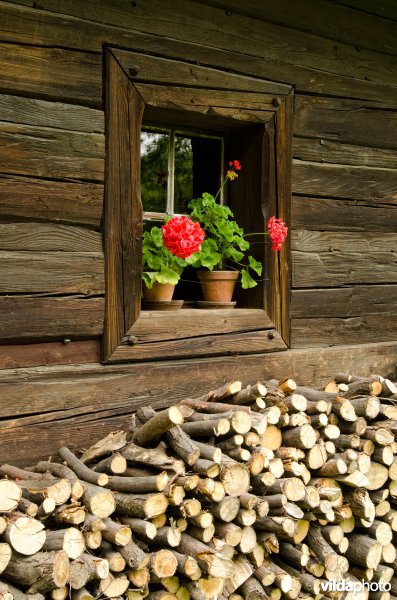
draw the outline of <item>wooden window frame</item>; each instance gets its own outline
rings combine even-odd
[[[143,213],[140,197],[140,131],[144,111],[147,122],[157,124],[160,117],[165,124],[185,123],[186,127],[208,132],[231,132],[229,151],[252,171],[237,192],[231,187],[230,203],[240,225],[249,231],[249,223],[256,223],[260,210],[265,217],[276,213],[290,226],[293,89],[284,85],[285,93],[274,95],[275,83],[241,77],[207,67],[196,67],[189,82],[189,64],[182,60],[172,60],[108,47],[105,51],[105,89],[106,167],[104,218],[105,267],[105,328],[102,347],[102,359],[105,363],[240,354],[250,354],[286,350],[289,344],[290,332],[289,306],[291,282],[289,237],[279,253],[271,252],[269,243],[263,246],[267,282],[264,290],[262,308],[258,308],[258,287],[243,293],[248,308],[205,311],[205,319],[200,309],[183,309],[177,312],[141,311],[141,272]],[[166,61],[167,75],[160,75]],[[204,86],[197,82],[197,72],[204,82]],[[241,192],[248,201],[241,206]]]

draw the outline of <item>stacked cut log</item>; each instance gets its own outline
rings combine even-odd
[[[358,598],[366,596],[326,588],[329,581],[365,581],[386,584],[390,591],[370,592],[370,600],[388,600],[397,596],[396,554],[397,520],[397,387],[391,381],[375,376],[364,379],[341,373],[321,390],[298,385],[291,379],[263,381],[245,388],[237,381],[157,412],[149,406],[137,409],[132,430],[114,432],[81,453],[62,447],[56,460],[43,461],[24,469],[3,463],[0,472],[0,600],[24,599],[87,600],[97,597],[160,600],[260,600],[336,598]]]

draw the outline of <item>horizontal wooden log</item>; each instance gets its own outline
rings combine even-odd
[[[0,174],[0,215],[2,219],[13,220],[21,219],[73,224],[99,228],[103,205],[103,184],[85,182],[59,181],[54,181],[14,175]]]
[[[380,200],[373,199],[363,200],[336,199],[301,196],[293,196],[292,205],[293,224],[296,229],[334,231],[374,231],[382,231],[391,232],[395,231],[395,216],[393,216],[397,210],[397,203],[392,198],[386,197]]]
[[[366,146],[360,146],[321,139],[295,137],[293,147],[294,158],[299,160],[335,164],[351,165],[361,167],[396,169],[397,165],[397,157],[394,149],[373,148]]]
[[[65,131],[49,127],[39,127],[16,123],[0,123],[0,156],[2,172],[14,174],[57,179],[69,179],[103,181],[104,171],[104,138],[102,134]]]
[[[332,140],[359,145],[393,149],[397,147],[394,131],[396,120],[396,114],[392,112],[379,110],[372,110],[363,103],[347,99],[320,97],[297,95],[295,101],[294,126],[294,134],[300,136]]]
[[[397,236],[396,232],[392,233],[364,232],[349,232],[311,231],[299,230],[293,232],[292,236],[291,247],[292,250],[303,252],[340,252],[344,250],[354,253],[388,252],[392,253],[396,244]]]
[[[391,317],[397,314],[397,285],[362,285],[351,287],[319,289],[293,290],[291,306],[292,318],[297,320],[303,318],[321,318],[340,319],[347,318],[358,319],[362,317],[364,322],[366,317],[370,316],[379,318],[383,315],[387,317],[392,321]]]
[[[100,344],[98,340],[90,340],[86,341],[74,341],[70,343],[58,342],[39,343],[27,345],[25,344],[17,344],[0,346],[0,369],[4,369],[50,365],[74,364],[91,363],[99,362],[100,358]]]
[[[72,295],[64,297],[51,297],[9,295],[0,297],[0,310],[3,325],[0,335],[2,341],[40,338],[48,339],[55,338],[72,339],[78,337],[97,337],[103,333],[104,315],[104,298],[100,296],[94,296]],[[27,347],[25,355],[29,352]],[[75,359],[75,363],[81,362]],[[0,353],[3,354],[0,347]],[[95,358],[92,362],[96,362]]]
[[[292,170],[292,190],[294,194],[301,194],[327,197],[346,198],[365,200],[373,198],[381,200],[385,198],[395,200],[397,196],[397,177],[395,169],[361,167],[355,166],[334,165],[322,163],[294,160]]]
[[[257,6],[255,0],[250,0],[243,6],[236,0],[230,0],[228,5],[235,15],[241,13],[265,20],[283,23],[292,28],[310,32],[319,36],[379,51],[394,53],[395,48],[392,23],[387,18],[395,14],[393,5],[378,7],[373,5],[369,0],[365,4],[366,13],[362,9],[364,5],[357,0],[336,2],[329,5],[325,2],[313,3],[312,2],[302,3],[297,10],[292,10],[288,0],[284,0],[277,4]],[[223,6],[227,3],[219,0],[205,0],[205,4],[217,6]]]
[[[52,224],[48,223],[44,224],[38,223],[0,223],[0,250],[7,251],[20,251],[43,252],[55,251],[76,252],[89,252],[102,253],[102,237],[101,233],[88,230],[84,228]]]
[[[48,48],[36,46],[12,45],[2,43],[0,47],[0,51],[2,55],[2,70],[0,80],[1,89],[10,93],[27,93],[47,99],[85,104],[98,108],[102,100],[102,60],[100,55],[56,48]]]
[[[388,284],[397,282],[397,262],[392,252],[376,252],[370,251],[365,254],[345,250],[339,251],[317,252],[314,248],[312,252],[305,252],[293,251],[293,258],[294,267],[293,280],[294,287],[306,288],[315,286],[332,287],[339,285],[366,284],[371,282]],[[370,273],[367,264],[371,265]]]
[[[291,347],[296,348],[315,347],[313,346],[323,347],[326,345],[342,345],[347,343],[356,344],[371,342],[391,340],[396,338],[397,330],[396,319],[390,316],[379,314],[381,315],[372,315],[342,318],[313,318],[291,319]]]
[[[362,89],[354,97],[369,97],[369,93],[365,94],[364,90],[376,84],[390,85],[393,80],[392,73],[379,60],[376,53],[366,50],[361,50],[359,62],[354,48],[342,43],[338,45],[339,53],[335,53],[333,40],[317,38],[314,51],[306,51],[294,73],[293,68],[295,60],[296,48],[307,48],[311,40],[307,33],[288,28],[286,33],[285,28],[260,20],[255,20],[244,15],[239,15],[239,26],[240,36],[233,36],[233,23],[223,20],[223,12],[219,8],[207,7],[205,12],[206,18],[213,26],[205,29],[201,27],[202,6],[192,6],[184,26],[189,32],[189,41],[199,43],[205,33],[208,45],[218,48],[223,48],[236,53],[240,52],[241,44],[240,35],[246,40],[246,53],[265,62],[261,75],[274,80],[292,81],[301,85],[307,80],[307,87],[324,93],[324,85],[327,80],[329,90],[331,75],[335,81],[333,93],[341,96],[354,94],[354,92],[346,93],[349,82],[345,81],[343,93],[339,80],[358,78]],[[159,3],[148,13],[143,9],[128,13],[116,11],[105,13],[97,7],[93,7],[92,12],[86,11],[85,18],[91,21],[105,22],[116,27],[133,28],[160,35],[166,30],[169,37],[178,38],[178,17],[182,8],[177,4],[170,10],[163,13],[164,7]],[[307,71],[323,72],[323,77],[313,78],[310,87]],[[67,10],[70,15],[82,16],[78,8]],[[278,62],[279,75],[277,80],[275,68],[271,69],[271,62]],[[43,7],[51,11],[51,0],[44,0]],[[162,22],[162,29],[156,19],[151,18],[154,11]],[[282,39],[284,51],[280,60],[279,45]],[[247,46],[248,33],[249,41]]]
[[[0,101],[1,120],[5,122],[18,123],[34,126],[43,127],[52,127],[60,129],[79,132],[96,133],[104,133],[104,115],[102,111],[82,106],[57,102],[51,102],[34,98],[1,94]],[[17,12],[21,13],[21,8]]]
[[[1,271],[0,284],[0,293],[30,293],[35,292],[77,293],[90,295],[104,292],[104,266],[103,253],[57,252],[46,252],[42,253],[26,252],[0,252]]]

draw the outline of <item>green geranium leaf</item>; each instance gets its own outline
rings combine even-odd
[[[239,239],[241,240],[236,240],[240,249],[240,250],[244,252],[248,250],[250,246],[249,242],[243,238]]]
[[[227,258],[233,259],[232,260],[237,263],[240,263],[244,256],[244,254],[235,248],[231,246],[227,249]]]
[[[204,255],[201,259],[201,264],[202,266],[207,268],[212,271],[215,267],[219,265],[221,260],[221,255],[218,253],[214,252],[207,255]]]
[[[170,284],[175,285],[177,284],[180,278],[180,274],[167,267],[163,267],[159,272],[155,274],[156,281],[157,281],[162,284],[166,284],[166,283]]]
[[[233,239],[233,234],[234,236],[232,229],[229,227],[227,222],[220,222],[218,225],[218,230],[221,235],[228,241],[231,242]]]
[[[256,272],[256,274],[260,276],[262,273],[262,263],[258,261],[251,256],[248,257],[249,263],[249,267]]]
[[[252,278],[247,269],[243,268],[241,272],[241,277],[242,287],[243,289],[247,289],[255,287],[258,283]]]
[[[155,281],[156,274],[153,272],[143,272],[142,274],[142,278],[144,282],[149,289],[151,289]]]

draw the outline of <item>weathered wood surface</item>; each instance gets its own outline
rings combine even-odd
[[[397,199],[397,170],[393,169],[350,166],[301,161],[294,159],[292,173],[292,193],[328,197],[360,199],[368,200],[373,198],[378,199],[388,198],[393,201]]]
[[[292,333],[292,347],[296,348],[312,346],[339,345],[349,343],[356,343],[379,342],[396,339],[397,333],[397,286],[389,285],[362,285],[353,287],[305,290],[293,290],[292,295],[291,329]]]
[[[139,320],[128,333],[135,336],[139,342],[149,342],[173,339],[186,338],[187,333],[190,337],[212,334],[220,334],[237,333],[243,330],[250,331],[274,327],[265,311],[258,309],[208,310],[204,312],[188,308],[171,315],[160,311],[142,311]]]
[[[364,10],[369,13],[375,15],[380,16],[394,20],[397,20],[397,12],[395,4],[393,0],[385,0],[379,5],[374,4],[369,0],[336,0],[337,3],[340,3],[360,10]]]
[[[0,109],[1,121],[15,123],[21,123],[32,126],[41,127],[53,127],[59,129],[91,133],[104,133],[104,115],[102,111],[92,109],[87,107],[59,102],[51,102],[34,98],[29,98],[4,94],[0,95]]]
[[[352,12],[347,6],[337,6],[337,3],[330,3],[325,0],[302,0],[297,4],[292,4],[287,0],[281,0],[276,3],[259,4],[254,0],[247,0],[243,5],[237,0],[199,0],[200,3],[219,7],[231,11],[235,14],[242,14],[276,23],[282,23],[292,28],[345,43],[367,48],[387,54],[397,54],[397,48],[394,24],[361,11]],[[373,6],[369,0],[366,7],[366,11],[384,16],[384,3],[378,7]],[[350,4],[360,9],[364,3],[357,1],[354,5],[353,1]],[[342,0],[341,4],[350,5]]]
[[[112,362],[151,360],[160,360],[172,358],[184,358],[208,356],[237,355],[252,354],[285,350],[287,347],[276,330],[233,333],[225,335],[208,335],[195,337],[186,329],[184,338],[154,342],[130,344],[126,341],[119,345],[110,357]]]
[[[392,86],[395,79],[392,65],[380,60],[378,53],[361,49],[359,56],[355,47],[345,44],[338,45],[336,53],[333,41],[260,20],[239,15],[239,26],[237,34],[234,20],[225,19],[224,10],[190,4],[188,13],[183,0],[165,4],[156,0],[132,7],[126,3],[122,6],[104,6],[98,1],[88,7],[77,0],[62,10],[63,16],[45,15],[45,27],[40,24],[43,20],[41,12],[22,7],[21,12],[31,10],[26,19],[31,22],[31,43],[40,44],[62,38],[65,47],[84,49],[87,44],[95,43],[98,53],[103,42],[138,49],[156,50],[155,37],[151,42],[145,34],[138,35],[135,31],[176,38],[173,43],[176,57],[191,58],[205,64],[224,66],[232,65],[235,70],[267,79],[296,85],[296,90],[330,94],[381,101],[386,106],[396,106],[395,91]],[[101,94],[87,92],[87,85],[74,96],[96,106]],[[14,77],[14,87],[17,79],[15,75],[20,61],[17,56],[7,76],[7,83]],[[56,0],[43,0],[42,7],[56,13],[59,9]],[[63,78],[60,83],[66,96],[70,99],[71,88]],[[100,68],[97,62],[89,77],[100,79]],[[189,48],[186,44],[183,52],[179,41],[181,37],[195,43]],[[73,75],[74,58],[69,52],[65,53],[65,59],[70,61]],[[184,29],[178,26],[180,14],[184,14]],[[8,34],[9,39],[15,27],[15,18],[11,17],[12,25]],[[49,93],[53,93],[54,85],[46,78]],[[100,57],[87,57],[86,63]],[[32,56],[40,50],[35,49],[29,54]],[[106,25],[98,30],[98,23]],[[239,54],[242,46],[246,54]],[[26,35],[16,33],[24,40]],[[299,53],[299,66],[295,59]],[[35,20],[39,21],[39,25],[33,26]],[[208,46],[202,46],[204,38]],[[133,36],[128,29],[135,30]],[[30,85],[35,86],[35,82],[31,80]]]
[[[294,260],[293,267],[293,287],[332,287],[354,283],[368,284],[379,283],[397,283],[397,260],[396,245],[397,233],[339,232],[318,232],[301,230],[293,233],[292,240],[292,248]]]
[[[141,294],[142,228],[142,204],[140,198],[140,139],[139,134],[144,106],[142,99],[129,81],[125,73],[109,50],[106,55],[106,169],[107,175],[105,187],[104,227],[106,292],[105,315],[107,325],[104,336],[103,357],[108,358],[117,347],[125,333],[136,320],[139,315]]]
[[[318,252],[314,250],[310,252],[293,251],[293,286],[307,288],[315,286],[326,287],[333,287],[341,285],[381,283],[397,283],[397,258],[394,252],[368,252],[364,255],[360,253],[352,253],[348,251],[340,251]]]
[[[370,231],[366,232],[312,231],[299,230],[292,233],[292,238],[291,242],[292,250],[303,252],[325,252],[350,251],[354,253],[381,252],[395,253],[397,242],[397,231],[393,232],[374,232]]]
[[[0,293],[62,293],[91,295],[104,293],[104,261],[102,253],[88,252],[45,252],[41,253],[21,251],[16,252],[0,251],[1,272],[0,283]]]
[[[372,147],[391,149],[396,149],[397,145],[396,139],[397,115],[395,111],[375,110],[371,103],[335,98],[301,95],[296,96],[294,119],[294,134],[301,137],[317,138]]]
[[[351,343],[362,344],[373,342],[391,341],[396,339],[397,335],[397,312],[393,315],[359,315],[355,317],[327,318],[313,318],[291,319],[291,325],[292,337],[291,348],[323,347],[327,345],[333,346]],[[323,301],[328,301],[324,296]]]
[[[213,68],[157,56],[150,56],[140,53],[117,49],[113,49],[112,53],[130,75],[133,81],[153,82],[181,86],[213,88],[215,90],[220,89],[245,91],[276,95],[281,98],[290,92],[290,86],[273,81],[258,79],[230,72],[226,73]],[[140,35],[138,44],[142,43]]]
[[[333,318],[346,317],[354,317],[379,314],[386,315],[397,315],[397,288],[393,285],[364,285],[351,287],[305,290],[293,290],[292,294],[291,313],[293,319],[303,318],[309,315],[314,318],[327,317]]]
[[[293,261],[293,287],[332,287],[352,284],[397,283],[397,274],[396,233],[373,233],[321,232],[305,231],[301,230],[294,233],[292,241]]]
[[[32,126],[23,124],[5,123],[0,123],[0,159],[2,171],[8,173],[46,178],[103,181],[104,161],[104,137],[100,134],[65,131],[53,128]]]
[[[146,104],[162,108],[175,108],[179,103],[186,106],[190,106],[193,111],[196,104],[205,106],[209,102],[211,107],[218,107],[259,110],[268,110],[273,113],[275,109],[273,102],[274,94],[256,93],[247,90],[243,91],[234,91],[207,89],[210,87],[202,88],[196,87],[192,89],[178,86],[159,86],[152,84],[136,83],[135,87],[141,95]],[[233,85],[231,80],[229,85]]]
[[[397,152],[393,149],[389,149],[373,148],[365,146],[359,146],[352,144],[345,144],[323,139],[303,138],[295,137],[294,140],[293,150],[294,158],[304,161],[310,161],[335,164],[351,165],[369,167],[377,167],[391,169],[397,169]]]
[[[98,362],[100,355],[100,344],[98,340],[87,340],[85,341],[55,342],[48,342],[18,345],[19,344],[7,345],[0,345],[0,369],[16,369],[20,368],[50,365],[68,365],[86,363]]]
[[[104,313],[104,297],[73,296],[59,297],[50,297],[11,295],[6,296],[0,296],[0,304],[1,326],[0,337],[1,341],[35,338],[79,338],[98,336],[103,333]]]
[[[88,227],[99,228],[103,207],[103,185],[86,182],[74,182],[54,181],[0,174],[0,217],[3,221],[23,219],[37,221],[51,221],[63,223],[71,223]]]
[[[41,252],[54,251],[79,252],[89,252],[102,253],[102,237],[100,233],[77,227],[53,224],[27,223],[0,223],[0,250]]]
[[[22,46],[0,43],[1,64],[0,83],[0,89],[8,93],[17,94],[31,94],[46,99],[60,100],[64,102],[79,103],[97,107],[101,104],[102,96],[102,61],[101,56],[75,51],[70,51],[57,48]]]
[[[83,168],[79,158],[73,161],[73,154],[64,162],[62,141],[37,139],[37,134],[48,131],[68,142],[103,132],[103,112],[80,105],[102,106],[102,43],[167,55],[154,61],[146,55],[116,50],[130,68],[138,67],[138,74],[130,74],[136,82],[148,72],[149,81],[221,89],[252,89],[252,75],[268,81],[257,81],[257,91],[283,99],[290,83],[306,95],[296,95],[294,124],[295,144],[294,191],[303,197],[294,197],[292,222],[296,230],[329,231],[330,235],[320,252],[308,233],[294,254],[295,285],[311,286],[362,284],[360,317],[369,316],[370,320],[349,323],[349,342],[366,340],[378,311],[380,324],[384,318],[384,294],[376,282],[395,282],[395,254],[392,248],[368,255],[368,245],[345,245],[343,238],[335,237],[335,231],[396,231],[394,212],[397,194],[395,163],[396,135],[396,112],[385,109],[397,106],[395,67],[391,54],[396,54],[395,24],[383,18],[383,7],[367,6],[365,13],[354,0],[345,1],[354,8],[320,0],[302,0],[299,6],[288,6],[288,0],[272,6],[258,6],[257,0],[248,0],[243,7],[233,0],[229,6],[222,0],[206,0],[187,4],[184,0],[166,3],[155,0],[134,7],[125,0],[107,5],[97,0],[89,4],[73,0],[60,12],[58,0],[43,0],[39,5],[50,11],[33,8],[28,0],[0,1],[2,66],[0,74],[0,91],[36,98],[0,95],[2,127],[37,133],[35,139],[18,136],[18,148],[1,161],[11,174],[0,176],[0,219],[5,220],[37,220],[98,227],[101,216],[103,186],[90,183],[39,180],[25,175],[93,178],[92,158],[87,158],[89,170]],[[68,331],[98,332],[103,325],[99,317],[101,298],[72,299],[80,305],[75,329],[72,323],[72,309],[56,316],[47,303],[55,299],[41,299],[50,311],[36,322],[47,329],[53,316],[54,330],[63,335]],[[305,336],[303,320],[312,315],[309,303],[292,322],[301,339]],[[32,297],[19,299],[26,303],[18,332],[26,331]],[[319,320],[329,315],[329,304],[321,299],[315,314]],[[337,331],[345,318],[358,319],[357,314],[332,314]],[[36,282],[41,276],[46,289],[44,263],[35,274]],[[196,63],[234,70],[231,75]],[[184,58],[188,62],[170,65],[171,57]],[[333,299],[345,289],[327,289]],[[91,319],[87,303],[98,302]],[[356,299],[361,288],[347,288]],[[312,291],[315,296],[319,291],[295,289],[294,294]],[[370,288],[378,290],[379,307]],[[85,324],[79,319],[84,313],[88,319]],[[13,250],[11,234],[7,242]],[[166,43],[163,36],[175,38]]]
[[[276,214],[283,219],[291,232],[291,215],[291,174],[294,95],[291,93],[280,107],[275,116],[276,126],[276,139],[277,145],[276,160],[277,206]],[[290,342],[290,297],[292,264],[291,263],[291,235],[289,235],[282,246],[281,250],[276,255],[279,266],[280,290],[280,320],[277,324],[283,339],[289,346]]]
[[[61,444],[70,443],[73,448],[80,444],[86,447],[92,440],[113,430],[123,422],[125,428],[125,417],[138,407],[150,404],[157,408],[166,406],[193,395],[204,388],[214,389],[219,383],[240,377],[244,384],[261,379],[285,377],[285,373],[308,385],[328,380],[337,370],[353,372],[360,376],[374,372],[395,378],[395,365],[397,357],[397,342],[356,346],[340,346],[335,348],[296,350],[264,355],[177,361],[148,362],[143,364],[115,366],[86,365],[24,369],[20,372],[13,369],[0,371],[0,394],[3,416],[10,418],[1,424],[0,450],[6,461],[12,460],[22,464],[28,454],[32,461],[49,455]],[[57,401],[57,410],[53,413],[55,397]],[[35,415],[31,414],[33,405]]]
[[[351,232],[358,231],[373,231],[395,232],[397,220],[397,201],[386,197],[381,200],[370,199],[366,200],[349,200],[329,198],[320,198],[300,196],[292,196],[292,219],[295,229],[331,231],[347,231]]]

